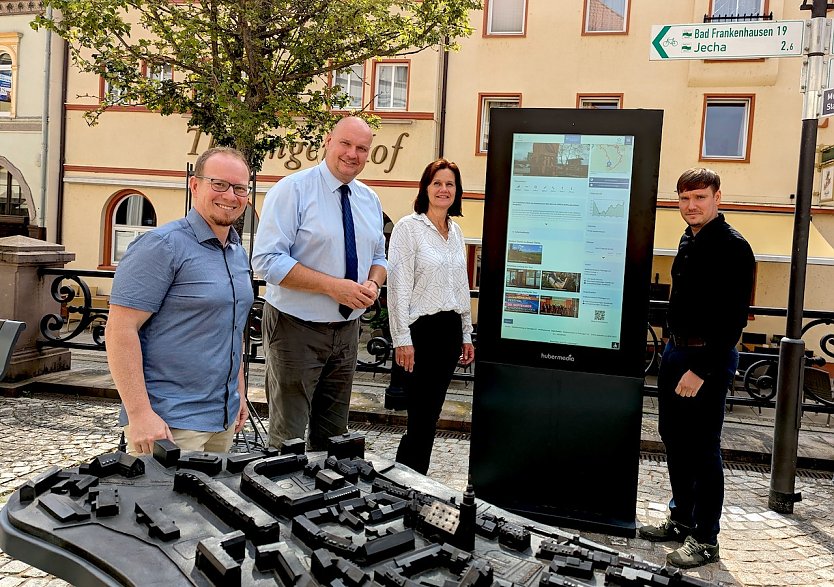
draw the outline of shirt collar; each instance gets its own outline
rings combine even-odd
[[[422,221],[424,224],[440,234],[437,228],[425,213],[421,213],[413,212],[412,216]],[[447,217],[449,224],[449,234],[452,235],[452,218]]]
[[[726,223],[723,213],[719,212],[716,217],[705,225],[699,230],[697,235],[693,234],[690,225],[685,230],[685,236],[691,239],[695,238],[707,232],[707,234],[718,229],[719,226]]]
[[[427,215],[423,213],[419,213],[415,212],[411,214],[416,218],[420,220],[426,225],[428,226],[436,229],[430,219],[428,219]]]
[[[355,193],[354,185],[355,183],[355,179],[345,184],[331,173],[327,165],[326,161],[322,161],[318,166],[322,176],[325,185],[331,193],[335,193],[341,185],[347,185],[350,187],[351,193]]]
[[[191,227],[199,243],[202,243],[211,240],[219,241],[216,235],[196,209],[191,208],[185,218],[188,223]],[[228,238],[226,243],[220,243],[225,246],[228,243],[235,244],[240,244],[240,239],[234,227],[230,227]]]

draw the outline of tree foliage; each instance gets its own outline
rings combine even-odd
[[[218,145],[235,146],[244,152],[256,170],[269,152],[298,140],[316,143],[334,121],[332,111],[348,104],[345,93],[328,86],[327,74],[373,58],[414,53],[471,33],[468,11],[480,7],[480,0],[207,0],[47,0],[55,10],[55,18],[37,17],[32,26],[49,28],[68,41],[73,62],[82,71],[101,75],[114,91],[108,94],[99,108],[86,114],[93,124],[107,107],[119,103],[143,104],[164,114],[191,113],[191,124],[212,135]],[[145,73],[169,66],[175,73],[174,79],[155,79]]]

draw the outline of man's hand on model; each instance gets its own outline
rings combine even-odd
[[[337,302],[353,309],[368,308],[375,302],[377,295],[376,286],[371,282],[365,282],[365,284],[360,284],[348,279],[340,279],[335,282],[334,288],[330,296]],[[370,283],[370,287],[366,284]]]
[[[704,380],[690,370],[688,370],[681,378],[675,389],[675,393],[682,397],[695,397],[703,384]]]
[[[174,440],[169,428],[162,418],[157,415],[154,411],[149,410],[138,416],[134,415],[129,417],[129,426],[127,430],[128,437],[136,452],[140,454],[151,454],[153,450],[154,441],[160,439]]]

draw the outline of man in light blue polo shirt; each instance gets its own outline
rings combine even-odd
[[[151,453],[155,439],[169,439],[185,450],[228,452],[235,431],[241,430],[248,416],[241,360],[244,329],[253,300],[247,255],[232,225],[245,211],[250,190],[248,163],[238,150],[214,147],[198,157],[189,183],[194,205],[186,216],[142,235],[130,244],[116,271],[110,298],[110,311],[106,329],[107,352],[110,369],[123,404],[120,417],[131,454]]]
[[[267,193],[254,246],[253,269],[267,281],[263,321],[267,366],[266,381],[270,412],[270,445],[277,447],[286,439],[304,436],[309,422],[308,446],[313,450],[325,450],[329,437],[346,432],[351,389],[358,348],[358,318],[376,299],[386,276],[385,244],[381,205],[376,193],[355,179],[365,166],[373,136],[368,124],[359,118],[348,117],[339,121],[325,140],[326,156],[321,165],[284,177]],[[349,209],[350,228],[344,214]],[[351,241],[355,241],[355,250],[349,251]],[[352,231],[354,239],[346,238]]]

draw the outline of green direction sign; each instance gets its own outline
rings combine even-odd
[[[758,21],[752,22],[692,24],[672,25],[656,25],[652,27],[652,38],[650,50],[650,60],[694,59],[726,59],[780,57],[797,57],[803,55],[803,37],[805,29],[805,21]]]

